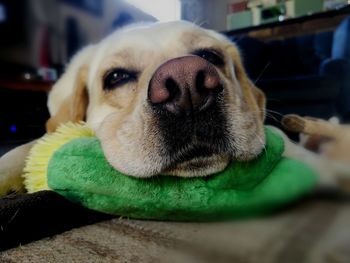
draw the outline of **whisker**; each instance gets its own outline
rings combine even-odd
[[[283,117],[285,115],[279,112],[267,109],[266,110],[267,112],[276,114]]]
[[[268,156],[266,146],[266,140],[264,143],[264,141],[255,131],[255,135],[263,147],[263,151],[264,151],[267,157],[267,161],[268,160]]]
[[[255,110],[250,112],[255,113],[263,113],[263,112],[267,115],[266,116],[272,119],[278,123],[282,123],[281,122],[276,116],[273,115],[275,114],[279,116],[281,117],[285,116],[284,115],[275,111],[269,110],[266,109],[265,111],[263,110]],[[235,114],[241,114],[241,111],[236,109],[235,110],[231,110],[230,113]],[[270,113],[275,113],[273,114]]]
[[[279,123],[280,123],[280,119],[279,121],[276,116],[273,115],[275,114],[279,116],[283,117],[284,115],[275,111],[269,110],[266,109],[265,111],[261,110],[250,111],[253,113],[261,113],[265,112],[266,116],[269,117],[275,121]]]
[[[195,18],[197,19],[194,19],[192,23],[193,23],[198,26],[201,27],[206,23],[209,21],[205,19]]]
[[[273,115],[268,113],[266,113],[266,116],[272,119],[277,122],[281,122]]]
[[[196,20],[195,18],[193,22],[195,25],[199,25],[199,21],[197,17]]]
[[[271,65],[271,61],[269,61],[265,66],[254,82],[255,85],[261,78],[266,71],[269,66]]]
[[[196,25],[200,26],[198,27],[201,27],[207,23],[208,23],[208,20],[204,20]]]

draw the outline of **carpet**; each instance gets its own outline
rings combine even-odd
[[[62,210],[54,216],[60,216],[62,221],[75,218],[75,224],[87,216],[93,221],[84,222],[93,224],[71,229],[62,233],[3,251],[0,255],[0,262],[8,263],[17,262],[33,262],[37,263],[58,262],[194,262],[254,262],[265,263],[282,262],[286,263],[305,262],[350,262],[350,208],[349,197],[331,196],[314,196],[306,199],[296,205],[269,217],[218,223],[194,223],[143,221],[118,218],[103,218],[103,214],[89,214],[93,211],[85,211],[85,215],[76,207],[72,207],[66,211],[68,215]],[[54,208],[47,211],[54,214]],[[53,200],[58,197],[52,196]]]

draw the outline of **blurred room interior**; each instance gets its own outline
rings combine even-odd
[[[85,45],[96,42],[118,28],[134,22],[170,21],[180,19],[188,20],[204,27],[219,31],[237,43],[241,50],[247,72],[253,81],[267,93],[269,116],[266,122],[278,125],[283,114],[290,113],[320,117],[326,119],[335,116],[346,122],[350,117],[350,76],[349,72],[350,46],[350,9],[347,0],[290,0],[286,1],[266,0],[243,1],[239,0],[163,0],[151,1],[131,0],[127,1],[109,0],[24,0],[18,1],[0,0],[0,31],[2,36],[0,42],[0,141],[2,152],[16,145],[40,136],[45,132],[44,124],[48,116],[46,105],[46,95],[52,84],[62,73],[65,65],[72,55]]]
[[[246,71],[253,82],[264,91],[267,97],[267,123],[283,128],[280,123],[283,115],[293,113],[325,119],[336,117],[343,123],[350,123],[350,0],[124,0],[0,0],[0,156],[16,146],[40,137],[45,133],[45,124],[49,116],[47,105],[47,95],[54,82],[60,77],[71,57],[85,45],[97,42],[115,30],[129,24],[143,22],[147,23],[159,21],[187,20],[203,27],[223,33],[240,48]],[[175,235],[184,240],[184,247],[188,245],[186,239],[214,237],[219,234],[226,238],[229,230],[239,236],[210,242],[218,247],[226,262],[253,262],[261,255],[275,257],[276,262],[297,262],[311,255],[313,262],[349,262],[350,240],[348,235],[341,235],[345,225],[349,225],[349,211],[332,204],[315,203],[290,214],[262,220],[252,227],[249,221],[238,223],[227,228],[205,228],[197,224],[186,228],[182,222],[170,228],[165,224],[157,225],[159,233],[166,233],[170,236]],[[137,223],[142,235],[137,241],[159,245],[164,240],[159,238],[148,224],[143,230],[141,223]],[[325,250],[330,253],[329,261],[317,261]],[[131,233],[131,227],[126,224],[120,234],[126,236]],[[283,246],[279,238],[286,238],[293,248]],[[305,244],[315,251],[312,255],[304,248]],[[232,257],[230,250],[234,245],[238,248]],[[292,139],[298,140],[297,134],[287,133]],[[325,241],[317,243],[322,235],[326,236]],[[271,244],[273,249],[265,253]],[[194,246],[194,251],[203,251]],[[255,251],[255,255],[250,255],[249,251]],[[285,254],[290,261],[284,261]]]

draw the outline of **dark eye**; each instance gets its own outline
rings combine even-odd
[[[103,88],[106,90],[111,90],[125,84],[129,82],[135,81],[137,78],[137,74],[135,71],[131,71],[124,69],[114,69],[108,72],[107,72],[103,80]]]
[[[208,49],[201,49],[203,50],[198,50],[193,53],[193,54],[198,56],[217,66],[221,66],[224,65],[224,61],[221,54],[217,51]]]

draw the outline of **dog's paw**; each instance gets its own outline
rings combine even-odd
[[[21,172],[23,171],[15,169],[18,167],[12,167],[8,165],[4,165],[3,163],[3,159],[0,159],[0,197],[2,197],[12,193],[17,193],[24,192],[23,178],[21,176]]]
[[[0,196],[3,196],[9,193],[16,192],[23,192],[24,188],[22,175],[25,164],[25,161],[32,146],[35,143],[33,142],[28,143],[13,149],[7,153],[0,157]]]
[[[11,181],[7,181],[6,183],[0,181],[0,198],[11,194],[21,193],[25,192],[25,190],[23,186],[22,181],[16,182]]]
[[[283,127],[290,131],[300,133],[304,131],[306,123],[305,119],[297,115],[291,114],[289,115],[285,115],[282,119],[282,123]]]

